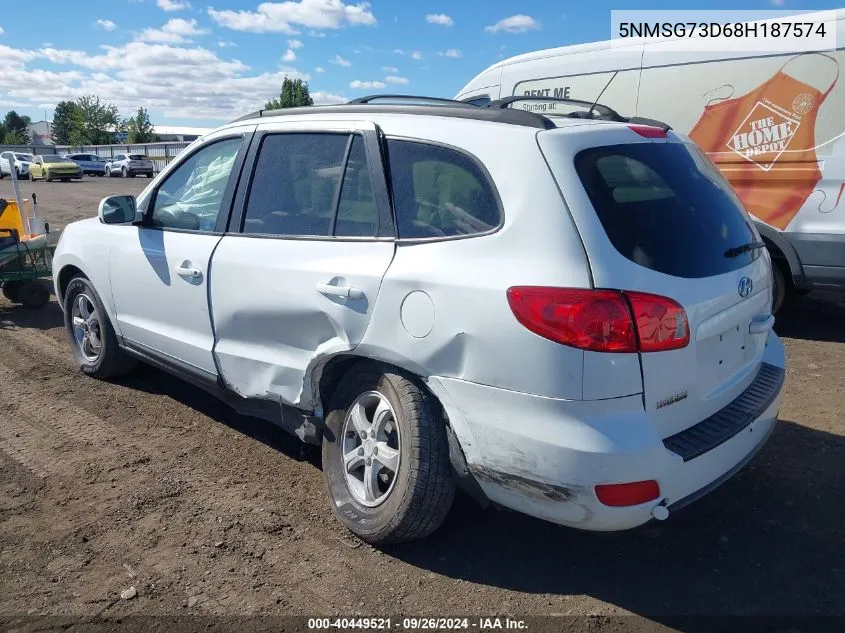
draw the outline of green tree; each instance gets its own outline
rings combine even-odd
[[[9,145],[27,145],[30,141],[29,136],[26,131],[15,130],[5,132],[3,143]]]
[[[265,105],[265,109],[270,110],[302,106],[310,106],[314,104],[313,100],[310,94],[308,83],[300,79],[291,80],[285,76],[281,89],[279,98],[268,101]]]
[[[124,124],[128,135],[128,143],[144,143],[151,142],[155,140],[154,128],[150,120],[147,110],[143,107],[139,107],[136,115],[125,120]]]
[[[77,122],[80,118],[77,114],[77,106],[75,102],[69,101],[61,101],[55,107],[52,125],[52,135],[55,143],[61,145],[70,145],[76,128]]]
[[[97,95],[86,95],[77,99],[76,106],[72,117],[73,127],[70,140],[72,145],[95,145],[112,143],[121,123],[116,105],[108,103],[103,103]]]
[[[4,119],[3,124],[6,134],[18,131],[26,133],[27,121],[13,110],[11,110],[6,115]]]

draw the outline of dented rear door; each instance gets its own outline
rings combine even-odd
[[[309,406],[312,390],[305,381],[311,367],[328,356],[354,349],[365,335],[384,275],[394,255],[394,235],[379,152],[376,126],[368,122],[279,122],[262,124],[253,143],[251,176],[241,185],[232,225],[214,253],[211,276],[211,302],[216,340],[215,357],[225,384],[242,396],[277,400],[286,404]]]

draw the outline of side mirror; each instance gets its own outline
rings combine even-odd
[[[130,195],[117,195],[107,197],[101,200],[98,210],[98,216],[101,222],[105,224],[124,224],[134,222],[136,218],[137,210],[135,197]]]

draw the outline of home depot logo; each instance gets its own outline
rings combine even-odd
[[[762,102],[757,102],[745,119],[731,137],[727,145],[733,151],[765,171],[769,171],[772,166],[786,149],[800,125],[800,121],[785,115],[780,109],[776,109]]]

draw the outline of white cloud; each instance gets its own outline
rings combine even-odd
[[[292,40],[288,40],[288,47],[291,49],[298,49],[302,47],[303,47],[303,42],[299,40],[295,39],[290,39]]]
[[[324,73],[325,71],[324,67],[318,66],[315,68],[315,72],[318,73]]]
[[[405,85],[409,84],[409,81],[406,77],[390,75],[385,78],[385,82],[389,84],[401,85]]]
[[[388,73],[397,73],[399,69],[395,67],[391,66],[382,66],[381,70]]]
[[[216,10],[212,7],[208,7],[208,14],[218,25],[235,30],[260,33],[275,32],[296,34],[299,26],[314,29],[337,29],[347,26],[370,25],[376,24],[376,19],[372,13],[368,2],[360,2],[356,4],[346,4],[341,0],[289,0],[285,2],[264,2],[258,5],[257,11]]]
[[[217,43],[218,47],[223,48],[233,47],[237,47],[238,46],[235,42],[224,40],[219,40]]]
[[[95,23],[95,25],[101,28],[106,31],[112,31],[116,29],[117,25],[113,21],[105,19],[98,19]]]
[[[493,25],[486,26],[485,31],[492,33],[502,32],[513,33],[522,33],[531,30],[535,30],[540,28],[541,24],[531,16],[522,14],[518,14],[503,19]]]
[[[451,48],[445,51],[439,52],[438,55],[442,57],[453,58],[458,58],[462,57],[462,53],[460,50]]]
[[[173,18],[159,29],[151,28],[147,28],[135,36],[137,41],[165,43],[181,43],[190,41],[189,37],[206,34],[210,31],[206,29],[200,29],[195,19],[187,20],[180,18]]]
[[[405,51],[401,49],[394,49],[393,52],[394,53],[398,55],[403,56],[405,55]]]
[[[352,63],[348,60],[347,60],[336,54],[334,57],[329,60],[331,64],[332,63],[344,67],[351,67]]]
[[[411,57],[415,60],[422,60],[423,58],[423,54],[419,51],[415,51],[411,52]]]
[[[313,98],[315,105],[328,105],[345,103],[349,101],[348,97],[325,92],[318,91],[310,93],[312,98]]]
[[[157,6],[161,9],[167,12],[171,12],[183,10],[191,8],[190,2],[178,0],[157,0]]]
[[[426,17],[426,22],[430,24],[434,24],[449,27],[453,26],[454,22],[452,18],[445,14],[427,14]]]
[[[350,88],[355,89],[382,89],[386,87],[385,83],[378,81],[365,81],[355,80],[350,83]]]
[[[296,53],[291,49],[287,49],[285,53],[284,53],[282,57],[282,61],[289,62],[295,61],[296,59]]]

